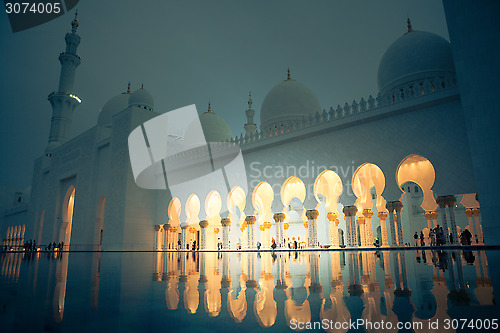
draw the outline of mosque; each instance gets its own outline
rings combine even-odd
[[[22,244],[25,239],[35,239],[37,243],[62,242],[67,250],[165,250],[198,248],[202,250],[239,249],[270,248],[274,243],[278,248],[361,247],[413,245],[413,234],[423,232],[425,245],[431,245],[430,229],[440,225],[452,235],[444,240],[449,244],[459,244],[461,231],[468,229],[472,235],[472,244],[483,244],[482,220],[465,120],[460,88],[451,47],[447,40],[430,32],[414,30],[409,19],[407,30],[387,48],[378,68],[378,92],[372,96],[342,103],[335,107],[322,105],[314,93],[289,70],[266,95],[260,108],[255,110],[251,95],[248,100],[248,109],[242,113],[243,134],[235,134],[211,106],[199,118],[207,149],[214,143],[234,150],[244,161],[234,173],[245,176],[246,182],[240,182],[241,177],[227,181],[231,186],[222,189],[206,181],[202,188],[191,186],[179,196],[168,190],[157,190],[141,187],[131,161],[132,148],[129,144],[129,136],[137,127],[146,133],[145,124],[168,110],[156,109],[152,95],[142,87],[134,91],[130,88],[104,103],[95,126],[70,140],[69,135],[73,111],[81,102],[73,88],[80,59],[76,52],[81,39],[77,32],[78,23],[76,16],[65,38],[67,48],[59,57],[61,68],[59,87],[47,97],[53,110],[49,140],[44,155],[35,161],[29,206],[25,210],[27,223],[6,217],[4,245]],[[190,130],[169,131],[169,142],[186,142]],[[179,153],[172,159],[186,158],[196,164],[198,156],[189,151]],[[260,116],[260,128],[255,123],[255,115]]]

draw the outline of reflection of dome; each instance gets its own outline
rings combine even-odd
[[[129,103],[130,92],[125,92],[112,98],[104,104],[99,114],[98,119],[98,125],[103,126],[111,126],[112,116],[127,108]]]
[[[407,83],[417,80],[436,77],[455,72],[453,58],[450,43],[443,38],[437,35],[428,32],[416,31],[411,30],[392,43],[383,56],[378,68],[378,81],[379,91],[386,91]]]
[[[201,115],[199,117],[200,123],[203,130],[205,136],[206,142],[220,142],[230,140],[233,136],[230,126],[228,125],[226,121],[215,113],[211,111],[209,103],[209,110]]]
[[[282,122],[299,118],[313,114],[322,112],[321,106],[315,94],[305,85],[289,78],[273,87],[266,96],[262,105],[260,115],[261,129],[273,125],[281,125]]]
[[[152,96],[148,91],[141,87],[141,88],[135,91],[130,95],[129,102],[128,101],[129,106],[137,106],[151,110],[154,108],[154,100]]]

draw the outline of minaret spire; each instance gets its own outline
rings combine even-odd
[[[409,17],[407,17],[407,22],[408,32],[412,32],[413,31],[411,21]]]
[[[208,111],[207,112],[211,113],[212,112],[211,107],[211,103],[209,99],[208,106]]]
[[[72,117],[73,110],[80,104],[81,100],[74,94],[73,89],[76,70],[82,60],[77,54],[77,48],[80,42],[80,37],[76,32],[78,27],[77,14],[75,14],[75,18],[71,23],[71,31],[65,35],[66,48],[64,52],[59,55],[59,60],[61,65],[61,69],[58,90],[50,94],[48,98],[53,110],[52,114],[51,125],[48,144],[46,148],[46,155],[51,157],[52,151],[68,140]]]
[[[256,124],[253,123],[253,119],[255,114],[255,112],[252,108],[252,106],[253,102],[251,96],[251,90],[249,93],[248,108],[246,111],[247,122],[244,126],[245,131],[247,136],[251,134],[256,132],[257,128]]]
[[[287,75],[287,80],[291,80],[290,69],[288,66]]]

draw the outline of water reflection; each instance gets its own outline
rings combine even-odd
[[[487,257],[485,251],[441,251],[421,250],[423,251],[267,252],[186,252],[126,253],[114,254],[97,252],[83,254],[67,253],[1,253],[1,290],[4,309],[11,307],[18,299],[6,297],[3,291],[17,284],[32,305],[31,310],[50,307],[51,321],[39,316],[40,325],[75,325],[65,318],[65,312],[70,311],[72,318],[79,312],[108,313],[113,306],[120,313],[113,319],[120,323],[131,321],[140,323],[146,319],[138,314],[146,311],[160,312],[164,318],[184,318],[189,325],[189,318],[204,318],[227,328],[260,326],[264,327],[302,329],[290,323],[347,323],[361,319],[366,323],[385,323],[384,332],[424,332],[436,331],[428,323],[440,321],[439,331],[447,332],[456,331],[451,327],[447,328],[441,324],[454,318],[498,318],[494,303],[493,287],[488,272]],[[351,327],[331,324],[323,329],[329,332],[347,332]],[[120,272],[112,269],[101,271],[101,260],[112,266],[120,262]],[[145,299],[141,309],[128,299],[139,299]],[[363,330],[369,332],[381,331],[376,326],[364,326]],[[398,322],[410,323],[411,327],[397,329]],[[44,289],[37,291],[37,280],[43,280]],[[103,315],[94,315],[95,322],[103,321]],[[153,275],[147,268],[148,263],[153,266]],[[99,306],[99,302],[105,302],[106,306]],[[22,309],[30,312],[30,307]],[[158,296],[162,301],[157,303]]]

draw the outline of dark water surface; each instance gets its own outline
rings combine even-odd
[[[500,331],[499,314],[493,287],[499,277],[488,274],[498,265],[499,251],[426,250],[422,251],[355,251],[231,253],[147,253],[107,253],[0,253],[0,332],[277,332],[294,330],[340,332],[455,332]]]

